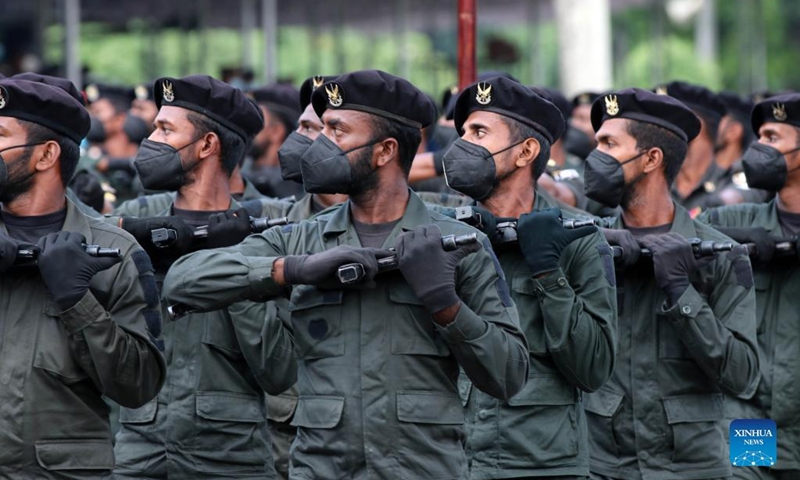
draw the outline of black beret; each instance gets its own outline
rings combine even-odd
[[[672,132],[688,143],[699,134],[701,127],[700,121],[691,109],[678,100],[670,96],[657,94],[646,90],[635,88],[630,88],[607,94],[595,100],[592,106],[591,115],[592,125],[596,133],[600,128],[603,122],[610,119],[621,118],[654,124]]]
[[[738,119],[742,119],[749,118],[753,108],[753,103],[748,99],[746,99],[735,93],[730,91],[720,91],[717,95],[720,100],[725,106],[728,114]]]
[[[57,77],[29,72],[25,72],[13,76],[10,78],[31,81],[41,83],[59,88],[65,91],[78,101],[82,105],[86,105],[86,100],[84,96],[71,81],[65,78]]]
[[[149,83],[139,84],[133,87],[133,98],[136,100],[153,100],[153,83],[151,82]]]
[[[62,89],[42,83],[8,78],[0,81],[0,116],[11,117],[41,125],[66,136],[79,144],[89,130],[90,122],[89,114],[82,104]]]
[[[538,86],[531,86],[529,88],[542,97],[554,104],[558,108],[565,120],[570,120],[572,109],[569,100],[558,90],[553,88]]]
[[[674,81],[659,86],[654,89],[655,93],[663,95],[668,95],[679,100],[697,113],[705,116],[709,116],[720,120],[726,113],[726,108],[723,102],[709,89],[699,85],[690,84],[682,81]]]
[[[298,108],[299,91],[294,86],[286,84],[276,84],[272,85],[264,86],[249,91],[247,95],[258,104],[264,106],[271,112],[281,115],[292,123],[296,123],[298,118],[302,112]]]
[[[307,106],[311,103],[311,98],[313,91],[314,91],[325,83],[332,81],[338,77],[335,76],[313,76],[305,80],[300,87],[299,98],[301,112],[305,110]]]
[[[790,124],[796,127],[800,127],[800,94],[794,93],[770,97],[756,104],[752,111],[751,120],[751,125],[753,130],[757,135],[761,126],[765,123],[773,122]]]
[[[132,89],[122,86],[97,83],[92,83],[85,87],[84,92],[88,103],[93,103],[103,98],[125,102],[129,105],[133,100],[135,98]]]
[[[156,80],[153,89],[153,98],[159,110],[162,106],[173,106],[188,109],[206,116],[228,128],[247,141],[260,132],[264,125],[264,120],[260,109],[240,90],[226,83],[206,75],[194,75],[181,78],[174,78],[166,77]]]
[[[478,110],[484,110],[511,118],[532,128],[544,136],[551,144],[561,137],[565,129],[565,120],[558,107],[529,88],[513,80],[501,77],[496,77],[488,80],[479,82],[468,87],[459,94],[456,103],[454,116],[456,129],[460,131],[471,112]]]
[[[499,77],[518,82],[520,81],[507,72],[490,70],[488,71],[480,72],[477,76],[476,82],[485,81],[489,79]],[[445,118],[451,121],[454,117],[455,104],[457,99],[458,87],[454,86],[451,90],[451,94],[447,98],[447,103],[444,104],[444,108]]]
[[[590,92],[584,92],[577,95],[572,99],[572,105],[573,109],[578,106],[585,105],[591,105],[595,100],[601,96],[601,93],[594,92],[588,91]]]
[[[396,122],[416,128],[424,128],[434,122],[436,109],[429,97],[405,79],[377,70],[363,70],[345,74],[315,90],[312,94],[312,104],[317,115],[321,118],[326,109],[356,110],[383,117]]]

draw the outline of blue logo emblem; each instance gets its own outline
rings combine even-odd
[[[740,419],[731,421],[729,438],[730,448],[730,459],[733,466],[740,467],[769,467],[774,466],[777,459],[777,428],[774,421],[767,419]]]

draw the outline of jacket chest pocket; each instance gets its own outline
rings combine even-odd
[[[672,430],[673,440],[673,449],[672,462],[676,468],[682,465],[696,467],[701,464],[709,468],[725,462],[727,451],[722,423],[724,418],[723,397],[722,393],[712,394],[684,395],[662,398],[667,421]]]
[[[342,327],[343,291],[320,290],[312,286],[302,285],[293,288],[289,306],[297,356],[302,359],[314,359],[339,356],[344,355],[344,338]]]
[[[520,316],[521,327],[525,335],[529,345],[529,352],[539,355],[543,355],[548,353],[545,339],[544,328],[539,297],[541,294],[534,285],[533,279],[528,276],[519,276],[512,279],[512,298],[517,307],[518,311],[526,313]]]
[[[618,417],[624,396],[615,392],[602,388],[595,392],[584,395],[584,408],[587,413],[587,421],[591,432],[590,439],[590,448],[593,452],[593,456],[601,458],[605,455],[620,456],[620,439],[623,438],[619,421],[615,421]]]
[[[390,323],[391,333],[391,350],[393,354],[446,356],[450,354],[449,347],[436,330],[433,319],[411,288],[406,283],[399,283],[392,286],[389,295],[393,317]]]
[[[659,358],[666,359],[680,359],[691,360],[692,358],[688,350],[679,337],[675,327],[671,325],[669,320],[658,314],[656,317],[658,340],[658,350]]]
[[[74,359],[69,347],[69,337],[59,318],[60,309],[53,300],[49,299],[44,302],[43,312],[46,317],[40,321],[33,366],[54,376],[66,384],[74,384],[89,378],[87,374]]]

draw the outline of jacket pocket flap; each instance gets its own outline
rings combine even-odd
[[[324,305],[332,305],[341,304],[343,299],[343,290],[320,290],[313,286],[305,285],[300,285],[292,289],[289,306],[289,311],[294,311],[307,309]]]
[[[294,426],[309,428],[331,429],[337,426],[341,419],[343,413],[345,398],[340,396],[299,396],[294,418],[291,423]]]
[[[155,420],[158,407],[157,404],[157,397],[151,400],[141,407],[135,409],[123,407],[120,408],[119,419],[120,423],[127,424],[138,424],[149,423]]]
[[[584,395],[584,407],[586,411],[605,417],[613,417],[619,408],[624,398],[625,397],[621,394],[601,389],[593,393]]]
[[[576,392],[574,388],[561,378],[555,375],[545,375],[541,376],[530,376],[522,390],[516,395],[508,400],[508,405],[513,406],[556,405],[573,405],[576,401]]]
[[[267,407],[268,405],[267,418],[270,420],[283,423],[290,419],[294,413],[298,402],[297,396],[295,394],[283,393],[275,396],[271,395],[267,396]],[[292,391],[295,391],[293,387]]]
[[[239,422],[263,422],[265,419],[263,404],[259,397],[240,394],[226,393],[197,392],[196,399],[196,411],[198,416],[209,420]]]
[[[390,300],[395,303],[417,305],[424,305],[411,288],[410,286],[403,284],[397,284],[390,289],[389,296]]]
[[[528,276],[515,276],[511,281],[511,287],[514,292],[530,295],[534,295],[535,291],[534,281],[532,277]]]
[[[462,424],[464,420],[464,414],[459,396],[454,394],[448,393],[417,391],[399,391],[396,396],[398,420],[402,422],[434,424]]]
[[[113,448],[110,442],[99,440],[94,441],[78,440],[64,440],[62,441],[36,441],[35,446],[36,458],[41,467],[49,471],[72,470],[110,470],[114,468],[114,457]]]
[[[724,419],[723,394],[700,394],[698,395],[686,395],[662,398],[663,403],[668,422],[670,425],[678,423],[693,422],[709,422],[720,421]]]

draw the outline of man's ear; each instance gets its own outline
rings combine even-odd
[[[645,157],[645,161],[643,167],[643,172],[648,173],[663,168],[664,158],[663,152],[660,148],[654,147],[646,151],[643,155]]]
[[[376,167],[381,167],[389,163],[394,160],[399,160],[399,142],[394,138],[386,138],[374,146],[374,152],[376,159]]]
[[[203,160],[212,156],[216,155],[221,157],[221,147],[220,140],[217,134],[212,132],[208,132],[200,138],[197,142],[199,146],[198,159]]]
[[[518,155],[515,159],[515,166],[519,168],[523,168],[534,162],[539,155],[541,147],[538,141],[533,138],[528,138],[520,144],[521,148]]]
[[[35,148],[33,155],[35,159],[34,166],[35,170],[40,171],[45,171],[50,169],[59,164],[61,152],[60,145],[56,142],[51,140]]]

